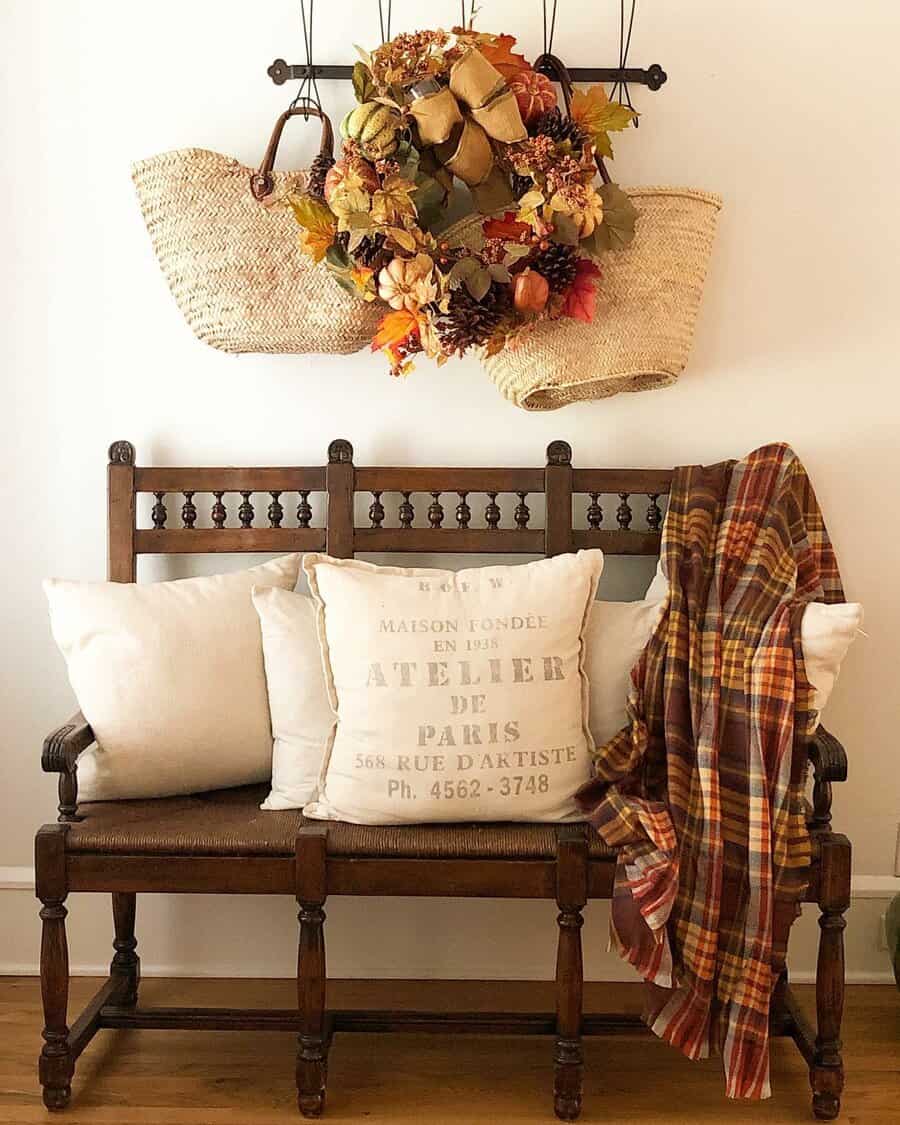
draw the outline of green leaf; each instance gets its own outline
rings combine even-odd
[[[476,271],[470,276],[466,278],[464,283],[473,299],[480,302],[487,293],[490,288],[492,280],[491,276],[487,269],[481,267],[477,267]]]
[[[574,246],[578,244],[579,240],[578,228],[573,218],[562,212],[555,212],[553,220],[554,229],[550,237],[552,241],[565,245]]]
[[[415,252],[416,246],[415,238],[407,231],[401,228],[394,227],[386,228],[386,234],[403,249],[411,253]]]
[[[358,61],[353,65],[352,78],[352,86],[358,102],[363,103],[372,99],[377,93],[368,68],[363,61]]]
[[[609,102],[597,115],[595,129],[604,132],[624,130],[639,116],[636,111],[619,102]]]
[[[351,255],[359,247],[366,236],[367,232],[367,228],[356,228],[351,230],[348,242],[348,251]]]
[[[340,243],[333,243],[326,252],[325,257],[326,261],[331,268],[339,270],[349,270],[352,264],[349,255]]]
[[[507,267],[499,263],[493,263],[487,268],[493,280],[502,284],[511,282],[511,275]]]
[[[591,140],[594,144],[597,155],[603,158],[613,159],[613,151],[610,139],[608,133],[604,132],[600,132],[591,135]]]
[[[474,258],[470,257],[459,259],[452,267],[448,275],[448,282],[451,289],[456,289],[462,284],[467,282],[480,268],[478,261]]]
[[[503,261],[504,266],[510,266],[525,257],[531,254],[533,250],[533,245],[508,242],[505,245],[506,252]]]
[[[329,268],[332,276],[339,286],[344,290],[360,300],[360,295],[359,291],[353,282],[344,274],[330,267]]]
[[[618,185],[611,183],[602,185],[598,190],[604,205],[604,216],[602,224],[596,228],[591,237],[583,243],[588,252],[594,255],[607,250],[615,251],[625,248],[633,239],[637,212],[630,198]]]

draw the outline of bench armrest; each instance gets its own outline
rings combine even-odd
[[[67,723],[59,727],[48,735],[43,744],[41,761],[44,772],[59,773],[74,771],[77,757],[95,741],[93,730],[80,711],[69,719]]]
[[[831,828],[832,783],[845,781],[847,777],[848,763],[846,751],[838,739],[820,725],[809,743],[808,754],[813,770],[812,810],[808,822],[808,828],[813,832],[828,832]]]
[[[810,744],[808,753],[814,772],[815,780],[825,782],[839,782],[847,780],[848,764],[846,751],[838,739],[820,725],[814,734]]]
[[[84,716],[79,711],[69,721],[52,732],[44,741],[41,759],[42,769],[46,772],[59,774],[59,822],[70,822],[77,819],[77,757],[95,741],[94,732]]]

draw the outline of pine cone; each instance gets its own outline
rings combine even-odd
[[[580,125],[567,115],[563,115],[559,108],[555,108],[540,116],[529,129],[531,136],[546,135],[557,143],[570,141],[574,149],[579,150],[588,142],[589,138]]]
[[[562,292],[569,288],[576,276],[577,263],[580,256],[576,247],[551,242],[547,250],[543,251],[530,263],[532,268],[541,274],[549,284],[551,292]]]
[[[454,292],[447,312],[438,317],[435,327],[445,353],[461,355],[469,348],[482,346],[489,340],[510,306],[509,286],[493,283],[481,301],[476,301],[463,285]]]
[[[310,195],[319,200],[324,200],[324,187],[326,175],[335,162],[333,156],[320,152],[313,160],[308,173],[307,190]]]
[[[381,234],[376,234],[372,237],[365,236],[350,256],[359,265],[374,268],[378,264],[383,252],[385,237]],[[337,241],[344,250],[348,251],[350,231],[338,232]]]

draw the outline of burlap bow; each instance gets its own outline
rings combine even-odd
[[[438,160],[447,170],[471,187],[484,184],[493,169],[494,157],[491,140],[509,144],[524,140],[528,135],[513,91],[508,88],[502,75],[477,49],[472,48],[453,64],[450,73],[449,86],[436,89],[436,83],[422,83],[419,95],[409,107],[423,145],[433,146]]]

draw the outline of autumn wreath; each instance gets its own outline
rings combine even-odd
[[[287,197],[301,230],[300,247],[317,261],[324,260],[338,282],[365,301],[379,300],[388,306],[371,346],[387,355],[393,375],[407,374],[414,354],[424,353],[439,362],[481,347],[489,355],[515,345],[537,321],[567,317],[589,322],[594,318],[600,256],[629,244],[636,214],[628,197],[612,182],[595,184],[599,157],[612,155],[608,132],[625,128],[635,116],[631,109],[608,99],[601,85],[571,95],[560,109],[554,83],[513,50],[515,38],[455,27],[452,31],[430,30],[396,36],[356,64],[352,81],[358,104],[342,121],[343,151],[337,163],[319,157],[311,172],[305,194]],[[458,246],[452,237],[442,238],[456,180],[469,187],[476,210],[485,216],[481,231]]]

